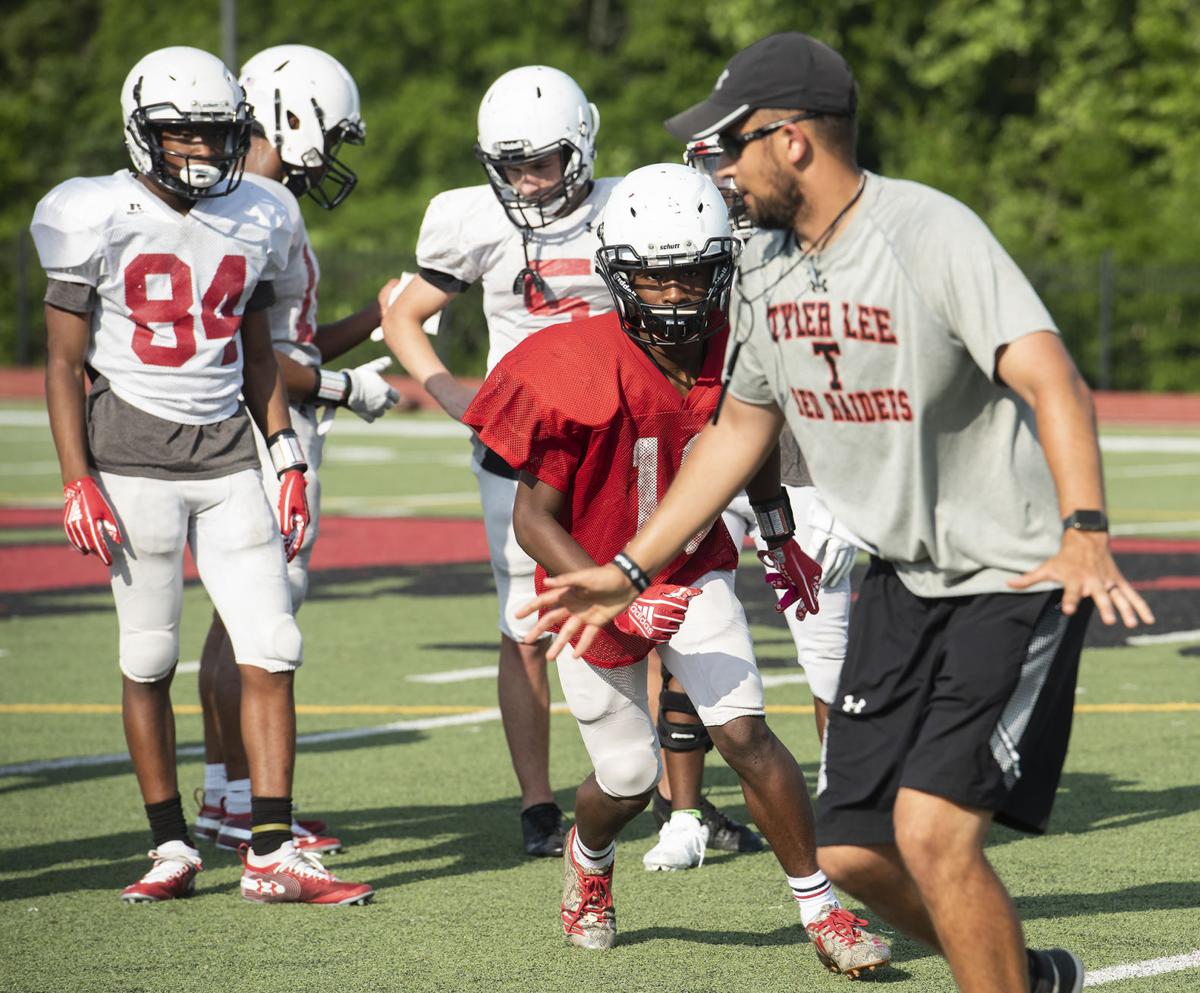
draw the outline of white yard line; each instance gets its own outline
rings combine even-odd
[[[180,674],[197,673],[200,668],[200,660],[183,662],[178,663],[175,670],[176,674]]]
[[[1200,630],[1190,630],[1151,635],[1138,635],[1129,637],[1125,640],[1129,646],[1140,646],[1164,644],[1200,642]]]
[[[351,445],[332,445],[325,452],[324,459],[326,463],[341,463],[359,465],[435,465],[467,468],[470,464],[470,455],[465,451],[461,453],[404,452],[385,446]]]
[[[1116,525],[1111,528],[1111,533],[1115,536],[1151,535],[1167,533],[1182,533],[1200,530],[1200,520],[1185,520],[1181,521],[1159,522],[1150,522]]]
[[[1110,479],[1137,478],[1151,478],[1155,477],[1200,475],[1200,463],[1194,462],[1168,463],[1157,465],[1131,466],[1113,468],[1105,470],[1105,478]]]
[[[385,724],[300,735],[297,738],[297,746],[358,739],[408,731],[418,731],[486,723],[501,719],[499,709],[494,708],[469,713],[398,721]],[[110,753],[101,755],[75,756],[0,766],[0,778],[44,773],[42,772],[129,763],[128,753]],[[177,757],[203,756],[203,746],[188,746],[177,749]],[[552,711],[561,711],[561,705],[552,705]]]
[[[7,427],[49,427],[48,413],[43,409],[34,409],[32,410],[12,410],[0,411],[0,426]]]
[[[357,739],[399,732],[428,730],[437,728],[472,725],[499,720],[501,715],[498,707],[465,714],[404,720],[376,726],[308,734],[297,737],[297,745],[304,745]]]
[[[1093,971],[1085,976],[1084,987],[1098,986],[1129,979],[1141,978],[1181,971],[1200,968],[1200,948],[1184,954],[1112,966]]]
[[[763,686],[767,688],[791,684],[807,684],[808,681],[804,673],[792,673],[777,675],[771,675],[763,674],[761,678]]]
[[[347,416],[338,418],[332,430],[334,434],[347,435],[368,435],[374,437],[435,438],[468,438],[471,431],[466,426],[447,418],[443,420],[421,420],[398,417],[384,418],[370,424]],[[44,410],[0,410],[0,427],[35,427],[48,428],[48,416]]]
[[[369,424],[348,416],[338,417],[333,429],[334,433],[344,435],[365,435],[375,437],[438,438],[467,438],[471,433],[467,427],[448,418],[435,420],[413,419],[402,416],[386,417]],[[1107,452],[1200,454],[1200,437],[1163,435],[1102,435],[1100,441],[1102,450]],[[27,410],[0,410],[0,427],[48,427],[48,417],[43,409]]]
[[[57,462],[44,461],[36,462],[0,463],[0,475],[9,476],[28,476],[53,475],[60,472],[60,468]]]
[[[411,682],[431,684],[440,684],[467,681],[478,679],[495,677],[498,672],[498,665],[488,665],[479,667],[430,673],[416,674],[407,676],[406,680]]]
[[[1200,454],[1200,437],[1182,436],[1114,435],[1100,435],[1100,445],[1102,452],[1123,453],[1159,453],[1182,454]]]

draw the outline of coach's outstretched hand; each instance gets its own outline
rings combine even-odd
[[[614,565],[610,564],[549,577],[545,581],[546,591],[517,610],[517,617],[526,617],[542,609],[547,610],[524,640],[528,644],[533,644],[554,626],[562,624],[546,655],[552,660],[582,631],[574,652],[581,656],[589,648],[600,629],[610,622],[637,598],[637,591],[623,572]]]
[[[1076,613],[1080,599],[1091,597],[1102,620],[1107,625],[1116,624],[1118,612],[1125,627],[1132,628],[1140,623],[1151,624],[1155,622],[1154,615],[1144,600],[1124,577],[1111,556],[1108,532],[1089,532],[1066,530],[1058,553],[1039,566],[1008,583],[1011,588],[1021,590],[1042,582],[1050,581],[1061,583],[1063,588],[1062,612],[1068,616]]]

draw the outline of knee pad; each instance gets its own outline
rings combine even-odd
[[[665,680],[664,687],[660,694],[657,730],[661,746],[667,750],[675,752],[688,752],[701,749],[708,753],[713,747],[713,743],[706,727],[700,722],[694,723],[681,723],[669,720],[666,715],[668,711],[699,716],[689,697],[685,694],[665,689]]]
[[[257,650],[247,650],[235,640],[234,647],[235,657],[238,664],[251,665],[273,672],[283,672],[295,670],[301,664],[303,643],[301,632],[292,615],[284,614],[273,618],[265,619],[259,635]]]
[[[120,636],[120,669],[125,676],[138,683],[153,683],[163,680],[170,674],[178,659],[178,644],[176,631],[158,630]]]
[[[656,748],[641,750],[620,750],[601,757],[595,763],[595,774],[597,783],[606,794],[618,799],[635,797],[647,793],[657,785],[662,773],[661,758]]]

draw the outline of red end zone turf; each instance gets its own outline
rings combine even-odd
[[[487,561],[488,551],[483,525],[479,520],[449,518],[363,518],[330,516],[320,519],[321,538],[316,547],[311,566],[314,571],[340,570]],[[64,540],[60,542],[0,546],[0,593],[22,593],[108,585],[107,571],[97,558],[82,556]],[[60,527],[63,512],[53,509],[0,509],[0,530]],[[198,577],[189,555],[185,565],[185,577],[190,580]]]
[[[312,571],[367,569],[486,561],[488,553],[483,524],[478,520],[455,518],[373,518],[322,516],[321,535],[312,562]],[[96,558],[82,556],[66,543],[58,541],[0,546],[0,595],[108,585],[107,572]],[[1112,542],[1116,554],[1165,555],[1200,555],[1200,539],[1164,539],[1118,538]],[[0,530],[60,527],[62,514],[58,509],[0,508]],[[1162,589],[1198,588],[1200,582],[1194,576],[1167,576],[1133,583],[1137,588]],[[189,581],[198,577],[189,556],[184,574]]]

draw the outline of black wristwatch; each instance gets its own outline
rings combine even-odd
[[[1110,529],[1106,514],[1099,510],[1077,510],[1062,520],[1064,531],[1071,530],[1090,532],[1106,532]]]

